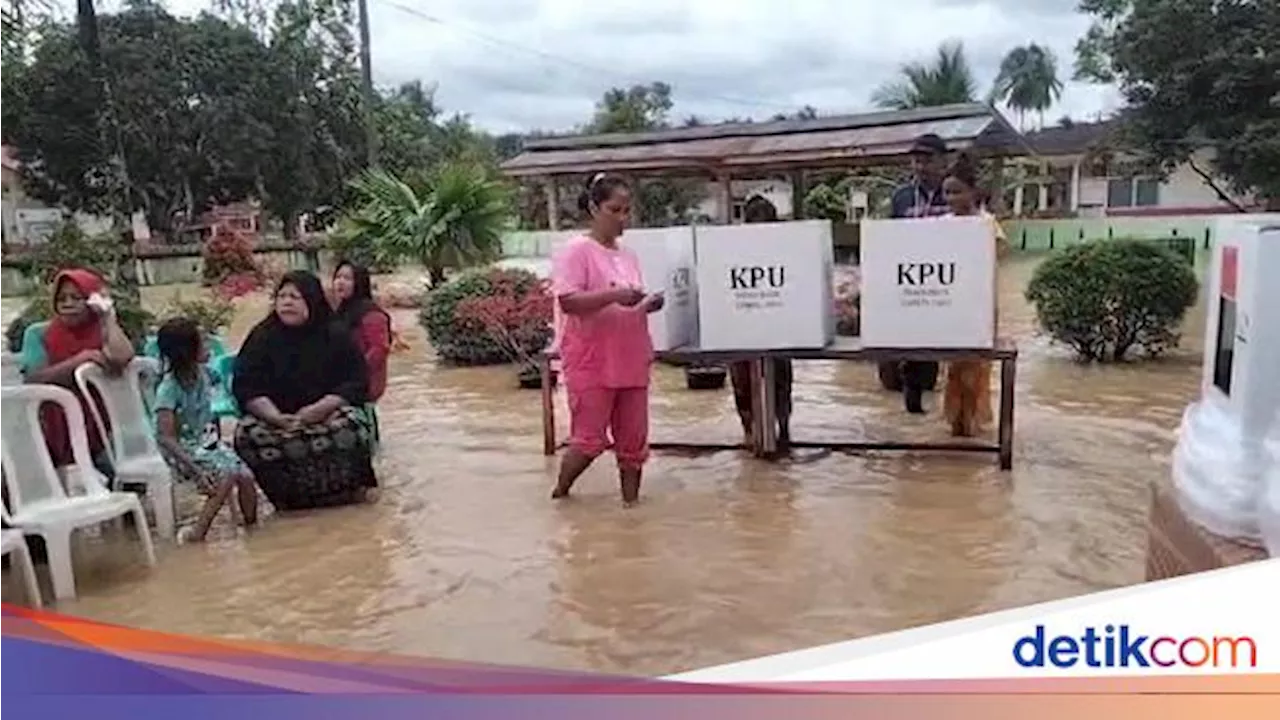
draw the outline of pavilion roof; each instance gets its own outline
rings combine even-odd
[[[1024,155],[1033,152],[1024,139],[1000,113],[987,104],[975,103],[817,118],[676,128],[649,132],[542,138],[527,141],[521,153],[502,164],[503,171],[513,177],[572,175],[604,171],[661,174],[758,171],[763,172],[858,165],[904,157],[916,137],[930,132],[939,136],[954,150],[968,150],[979,155]]]

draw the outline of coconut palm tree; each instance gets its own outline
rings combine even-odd
[[[884,84],[872,94],[872,102],[882,108],[899,110],[971,102],[975,101],[976,82],[964,51],[963,44],[959,42],[943,43],[938,49],[937,54],[931,63],[912,62],[900,67],[904,79]]]
[[[351,183],[356,196],[355,210],[343,219],[340,230],[346,247],[366,248],[376,262],[383,263],[406,259],[417,261],[427,268],[433,287],[444,281],[446,269],[460,269],[493,261],[500,257],[502,235],[514,218],[513,197],[507,186],[480,167],[469,163],[446,163],[431,173],[406,173],[403,178],[381,169],[369,170]]]
[[[1018,114],[1020,129],[1024,129],[1025,115],[1033,110],[1039,114],[1040,126],[1044,125],[1044,112],[1058,100],[1064,87],[1057,75],[1057,60],[1051,49],[1031,42],[1027,46],[1014,47],[1003,59],[993,86],[990,100],[1004,103]]]

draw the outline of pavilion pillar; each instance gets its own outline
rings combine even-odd
[[[800,220],[804,219],[804,200],[807,194],[807,179],[803,170],[797,170],[792,172],[790,177],[792,210],[792,220]]]
[[[550,231],[555,231],[559,229],[559,211],[560,207],[558,191],[558,185],[554,176],[547,176],[543,181],[547,204],[547,211],[549,227]]]
[[[1004,185],[1005,179],[1004,174],[1005,162],[1003,156],[996,156],[992,161],[992,171],[991,176],[994,180],[994,187],[989,188],[987,207],[988,212],[998,215],[1005,211]]]
[[[717,175],[717,179],[720,190],[721,200],[719,204],[719,212],[718,223],[724,225],[732,224],[733,195],[732,190],[732,175],[727,171],[719,171]]]

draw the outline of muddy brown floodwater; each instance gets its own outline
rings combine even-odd
[[[392,357],[389,390],[380,407],[384,447],[379,463],[383,494],[376,505],[270,518],[248,536],[222,523],[204,546],[161,547],[161,564],[148,572],[118,539],[86,538],[77,549],[80,598],[57,609],[102,621],[193,634],[299,642],[438,657],[658,675],[1141,582],[1149,483],[1165,475],[1178,418],[1198,387],[1202,316],[1194,309],[1181,350],[1160,362],[1105,368],[1079,366],[1035,334],[1033,313],[1021,296],[1036,259],[1021,256],[1006,264],[1001,273],[1001,329],[1020,343],[1014,471],[1002,474],[989,456],[802,454],[792,461],[769,465],[733,451],[690,457],[656,454],[646,473],[643,504],[631,510],[620,508],[612,460],[603,459],[583,478],[569,503],[548,501],[556,461],[541,456],[539,394],[515,389],[512,368],[448,369],[437,366],[411,312],[396,314],[412,350]],[[794,433],[798,439],[945,437],[939,414],[907,416],[897,396],[879,391],[872,365],[831,362],[797,363]],[[678,369],[657,367],[653,400],[653,438],[737,439],[731,393],[689,393]],[[261,299],[242,310],[232,331],[238,341],[266,306]]]

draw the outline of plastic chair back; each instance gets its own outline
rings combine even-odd
[[[236,359],[236,354],[220,356],[211,363],[213,369],[219,380],[218,386],[214,390],[212,403],[214,414],[219,417],[238,417],[240,413],[232,391],[232,385]]]
[[[39,417],[41,407],[46,403],[54,403],[60,407],[66,418],[75,463],[82,471],[93,468],[80,402],[72,392],[58,386],[39,384],[0,388],[0,441],[3,447],[3,479],[8,495],[5,521],[21,516],[25,507],[65,501],[68,497],[47,447]]]
[[[104,438],[113,462],[117,466],[135,460],[161,458],[147,401],[148,387],[155,384],[146,380],[147,376],[156,376],[159,370],[158,363],[154,359],[134,357],[120,377],[109,377],[102,368],[94,364],[83,364],[75,370],[75,379],[82,393],[88,395],[91,388],[96,391],[105,406],[107,418],[101,417],[95,403],[89,403],[95,424]]]

